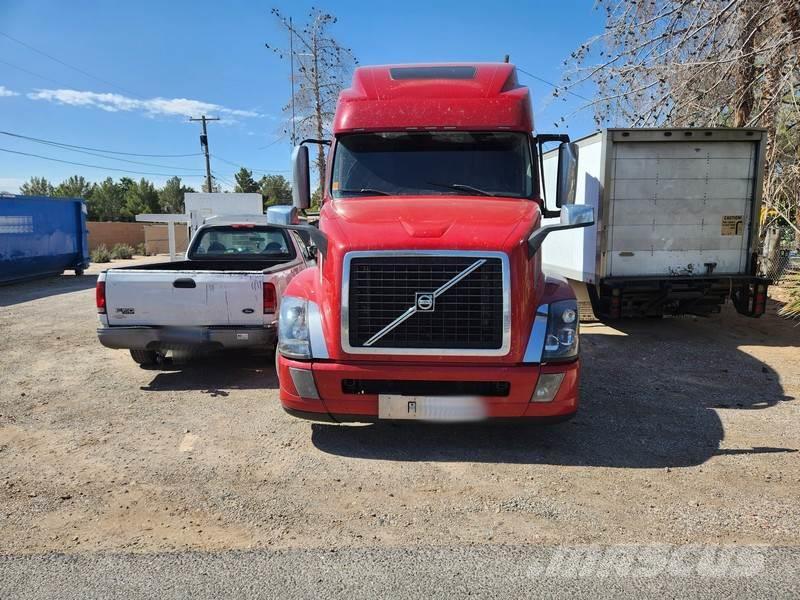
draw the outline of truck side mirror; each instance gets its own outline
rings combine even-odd
[[[560,224],[546,225],[534,231],[528,239],[528,252],[529,256],[533,256],[540,247],[547,235],[555,231],[584,227],[590,226],[594,224],[594,208],[590,206],[584,205],[569,204],[561,207],[560,212]]]
[[[578,154],[578,145],[570,142],[563,142],[559,145],[558,156],[558,168],[556,190],[556,207],[561,208],[567,205],[572,205],[575,201],[577,182]]]
[[[306,209],[311,205],[310,182],[309,154],[307,145],[299,145],[294,148],[292,155],[293,187],[292,186],[293,204],[295,208],[302,210]]]

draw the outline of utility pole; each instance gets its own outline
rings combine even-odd
[[[213,191],[208,141],[207,126],[207,121],[216,121],[220,120],[219,118],[209,117],[202,115],[201,118],[189,118],[190,122],[197,121],[202,122],[202,133],[200,137],[201,146],[204,152],[206,169],[206,185],[209,193]]]
[[[290,59],[291,94],[292,131],[291,141],[293,148],[296,144],[296,128],[295,105],[294,56],[293,44],[294,32],[292,24],[292,17],[289,18],[289,23]]]

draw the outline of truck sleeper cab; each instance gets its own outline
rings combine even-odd
[[[539,247],[548,233],[593,224],[592,208],[574,205],[577,150],[565,136],[534,136],[529,91],[518,83],[513,65],[501,64],[361,67],[355,71],[352,87],[339,96],[316,243],[319,250],[318,266],[304,270],[290,282],[281,303],[277,362],[282,406],[293,415],[323,421],[374,421],[380,419],[464,421],[492,418],[564,419],[574,415],[578,403],[579,357],[577,302],[567,281],[542,273]],[[556,203],[559,222],[542,228],[541,145],[549,141],[560,141]],[[309,206],[308,145],[301,144],[294,152],[294,202],[300,209]]]

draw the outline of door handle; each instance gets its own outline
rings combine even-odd
[[[196,288],[196,283],[193,279],[189,278],[180,278],[173,281],[173,287],[178,288]]]

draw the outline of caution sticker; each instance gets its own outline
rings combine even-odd
[[[738,236],[743,234],[744,223],[743,222],[743,215],[726,215],[722,216],[721,225],[721,235],[726,236]]]

